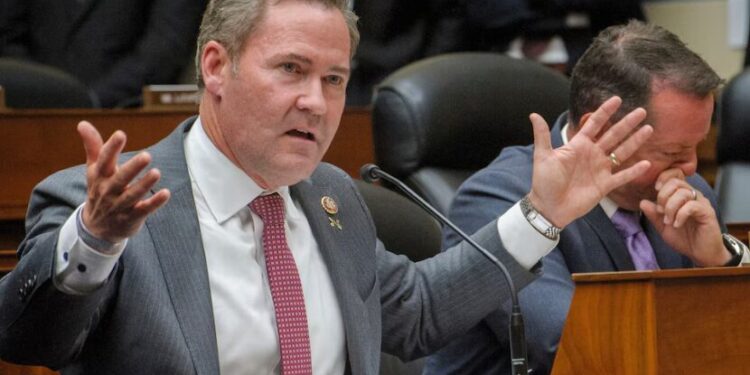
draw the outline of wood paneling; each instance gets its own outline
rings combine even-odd
[[[135,150],[147,147],[170,133],[179,123],[196,112],[188,110],[162,110],[156,111],[134,110],[15,110],[0,114],[0,175],[4,184],[0,192],[0,220],[18,220],[25,216],[29,195],[33,187],[44,178],[58,170],[85,162],[85,155],[76,130],[77,123],[83,119],[93,123],[106,138],[117,129],[125,131],[128,136],[127,150]],[[358,176],[359,166],[374,161],[370,120],[370,112],[363,109],[348,109],[344,114],[338,133],[324,159],[342,168],[353,176]]]
[[[6,362],[0,361],[0,374],[5,375],[55,375],[59,373],[44,367],[26,366],[22,366],[11,364]]]

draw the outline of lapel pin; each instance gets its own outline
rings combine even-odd
[[[337,230],[342,230],[342,226],[339,220],[333,216],[338,213],[338,208],[337,204],[334,199],[328,196],[323,196],[321,199],[321,204],[326,213],[330,216],[328,216],[330,226],[339,229]]]
[[[334,199],[328,196],[323,196],[321,199],[321,204],[323,208],[329,215],[333,215],[337,214],[338,210],[338,208],[337,204]]]
[[[333,227],[337,228],[338,230],[342,230],[342,226],[339,220],[337,219],[335,219],[329,216],[329,218],[328,216],[330,226]]]

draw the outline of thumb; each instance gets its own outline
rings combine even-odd
[[[96,162],[99,156],[103,143],[102,137],[94,126],[90,123],[86,121],[80,121],[77,127],[77,130],[82,140],[86,155],[86,162],[88,166]]]
[[[663,221],[662,215],[657,212],[656,205],[654,202],[646,200],[641,200],[639,206],[641,210],[646,217],[654,226],[657,230],[657,231],[661,233],[665,225]]]
[[[534,154],[540,153],[539,156],[541,156],[552,150],[550,131],[547,123],[539,114],[533,113],[529,117],[532,123],[534,140]]]

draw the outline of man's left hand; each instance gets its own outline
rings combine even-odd
[[[670,169],[662,172],[656,182],[657,197],[656,202],[645,200],[640,201],[640,208],[661,235],[665,242],[679,252],[691,258],[696,265],[707,267],[712,266],[721,266],[727,263],[731,257],[730,253],[724,248],[720,228],[716,214],[709,200],[696,190],[686,181],[683,173],[678,169]]]

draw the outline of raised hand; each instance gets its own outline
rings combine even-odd
[[[629,157],[646,141],[654,130],[649,124],[634,130],[646,117],[646,111],[641,108],[635,109],[615,124],[603,130],[611,117],[619,108],[622,100],[618,97],[613,97],[603,103],[596,111],[592,113],[574,137],[565,145],[556,149],[552,148],[549,127],[542,117],[535,113],[530,116],[534,132],[534,146],[532,188],[529,197],[533,206],[549,221],[561,228],[590,211],[604,197],[614,189],[645,173],[651,163],[645,160],[612,174],[614,165],[610,155],[616,155],[616,160],[623,161]]]
[[[87,198],[82,215],[83,223],[95,237],[114,243],[119,242],[133,235],[140,229],[148,215],[166,203],[170,195],[169,190],[163,189],[147,198],[143,198],[160,179],[160,172],[156,169],[150,169],[141,176],[137,177],[150,163],[152,157],[146,152],[139,153],[125,163],[118,165],[117,160],[126,143],[126,134],[118,130],[104,143],[97,129],[89,122],[83,121],[78,124],[77,130],[83,142],[86,154],[87,176]]]
[[[731,257],[729,253],[724,247],[721,235],[721,231],[716,214],[709,200],[688,184],[682,171],[676,167],[664,171],[660,174],[655,183],[657,194],[656,202],[645,200],[640,201],[640,207],[642,211],[655,227],[667,244],[676,250],[692,259],[698,266],[720,266],[726,264]]]

